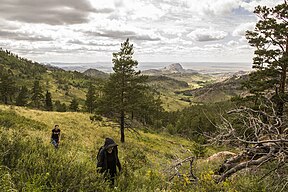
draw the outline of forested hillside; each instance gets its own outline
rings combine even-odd
[[[19,57],[9,51],[0,49],[0,87],[1,103],[10,104],[22,106],[26,106],[43,109],[49,108],[46,103],[47,97],[47,92],[50,93],[50,98],[55,106],[53,110],[61,111],[76,110],[69,107],[73,99],[77,101],[77,103],[84,105],[85,95],[90,83],[92,83],[96,86],[100,86],[101,82],[101,79],[96,77],[90,77],[78,72],[65,71],[61,69],[49,66],[45,66],[33,61]]]

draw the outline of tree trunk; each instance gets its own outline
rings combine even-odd
[[[285,64],[283,64],[281,77],[280,82],[279,93],[278,91],[277,98],[277,114],[280,118],[281,116],[282,118],[284,109],[285,101],[284,103],[286,81],[286,74],[287,68]]]
[[[121,138],[121,142],[124,143],[125,141],[124,129],[125,119],[124,111],[121,111],[120,120],[120,124]]]
[[[282,68],[280,80],[279,94],[276,96],[278,96],[277,100],[277,115],[280,117],[284,116],[283,115],[284,108],[285,102],[285,91],[287,75],[286,73],[287,71],[287,63],[283,63],[282,66]],[[284,57],[288,57],[288,37],[286,40],[286,49]],[[281,129],[280,131],[282,132]]]

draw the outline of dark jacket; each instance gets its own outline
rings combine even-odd
[[[105,141],[104,145],[101,150],[100,150],[98,159],[97,166],[100,170],[101,173],[105,172],[105,171],[110,173],[110,175],[114,177],[116,174],[117,173],[116,166],[118,167],[119,171],[121,171],[121,165],[118,156],[118,151],[117,146],[118,146],[114,141],[114,140],[110,138],[106,138]],[[113,150],[111,154],[110,155],[107,151],[107,149],[111,147],[113,147]]]

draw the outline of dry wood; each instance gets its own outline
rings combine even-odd
[[[246,168],[253,167],[259,167],[268,162],[278,162],[279,165],[288,164],[288,129],[284,118],[277,116],[276,112],[271,105],[269,113],[264,111],[252,109],[245,107],[229,111],[228,114],[236,114],[239,120],[242,124],[242,130],[240,131],[235,128],[232,123],[222,116],[223,122],[218,128],[219,132],[209,140],[213,143],[231,143],[235,145],[235,143],[242,149],[241,153],[225,161],[216,172],[221,177],[216,181],[221,182],[235,173]],[[277,167],[280,169],[281,165]]]

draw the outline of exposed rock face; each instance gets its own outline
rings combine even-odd
[[[163,72],[178,73],[184,73],[185,71],[185,69],[180,65],[182,64],[176,63],[170,65],[168,66],[163,68],[162,70]]]
[[[176,73],[197,73],[196,71],[189,69],[184,69],[180,63],[174,63],[170,65],[160,69],[153,69],[145,70],[142,72],[143,74],[154,75],[160,75]]]

